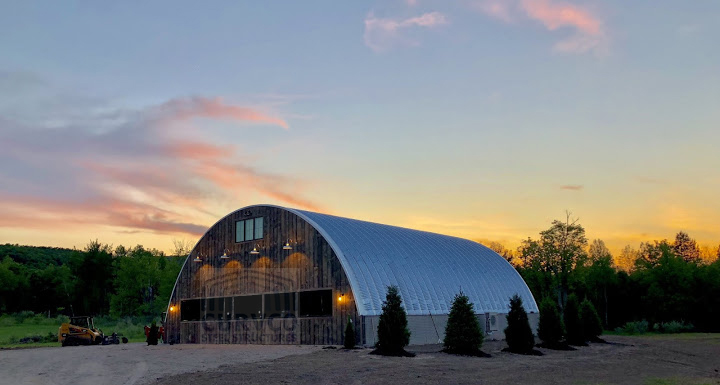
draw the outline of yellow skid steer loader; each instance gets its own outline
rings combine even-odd
[[[70,322],[68,323],[64,323],[60,326],[58,336],[58,341],[64,346],[91,345],[98,345],[104,342],[104,336],[101,330],[95,328],[93,318],[88,316],[81,316],[79,317],[71,317]]]

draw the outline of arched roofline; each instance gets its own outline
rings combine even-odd
[[[304,220],[320,233],[330,246],[338,258],[347,277],[355,298],[355,303],[360,314],[365,314],[365,308],[361,309],[359,304],[363,302],[357,300],[359,293],[357,289],[357,283],[353,271],[349,268],[349,264],[344,255],[339,247],[326,231],[314,221],[298,210],[281,206],[269,204],[257,204],[240,208],[226,215],[217,221],[211,226],[206,231],[199,239],[193,247],[185,260],[178,276],[172,290],[166,310],[166,316],[169,311],[172,301],[172,296],[175,292],[182,272],[185,268],[187,262],[197,247],[207,235],[209,231],[227,218],[239,212],[253,208],[263,207],[267,207],[279,209],[289,212],[296,215]]]

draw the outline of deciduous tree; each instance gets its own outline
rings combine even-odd
[[[700,261],[700,250],[695,240],[691,238],[687,233],[681,231],[676,234],[675,240],[673,244],[673,250],[675,255],[683,258],[687,262],[696,263]]]

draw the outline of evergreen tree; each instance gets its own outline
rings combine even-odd
[[[556,303],[551,297],[545,297],[540,304],[540,316],[538,330],[538,336],[543,342],[546,347],[554,347],[558,346],[563,337],[564,332],[563,321]]]
[[[504,331],[506,340],[508,345],[508,350],[518,353],[528,353],[532,351],[535,343],[531,328],[530,327],[527,314],[523,306],[522,300],[516,293],[510,300],[510,309],[507,318],[507,326]]]
[[[603,331],[600,319],[592,302],[587,299],[584,299],[580,306],[580,318],[584,335],[584,340],[589,341],[597,340]]]
[[[407,316],[405,310],[402,306],[402,300],[399,294],[397,286],[389,286],[386,297],[382,307],[383,311],[380,317],[377,330],[378,334],[378,341],[376,345],[379,353],[387,355],[404,355],[404,347],[409,345],[410,333],[407,327]]]
[[[578,345],[585,345],[585,340],[581,320],[580,320],[578,300],[576,294],[571,294],[568,298],[564,311],[564,321],[566,329],[566,339],[569,344]]]
[[[462,291],[454,298],[448,318],[448,322],[445,329],[444,348],[449,353],[473,355],[477,355],[480,351],[481,346],[483,342],[483,334],[476,316],[474,312],[474,307],[467,296]]]
[[[349,318],[346,328],[345,333],[344,347],[347,349],[351,349],[355,347],[356,343],[355,333],[352,322]]]

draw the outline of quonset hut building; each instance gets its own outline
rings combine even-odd
[[[224,217],[209,229],[190,253],[178,277],[169,303],[165,326],[168,340],[179,343],[294,344],[342,344],[348,319],[354,323],[358,344],[373,345],[377,337],[377,326],[388,286],[397,285],[407,313],[412,344],[437,343],[442,340],[452,299],[461,290],[468,296],[486,333],[493,339],[503,338],[510,297],[516,294],[521,296],[534,331],[538,321],[537,304],[523,279],[505,259],[485,246],[468,240],[426,232],[269,205],[257,205],[240,209]]]

